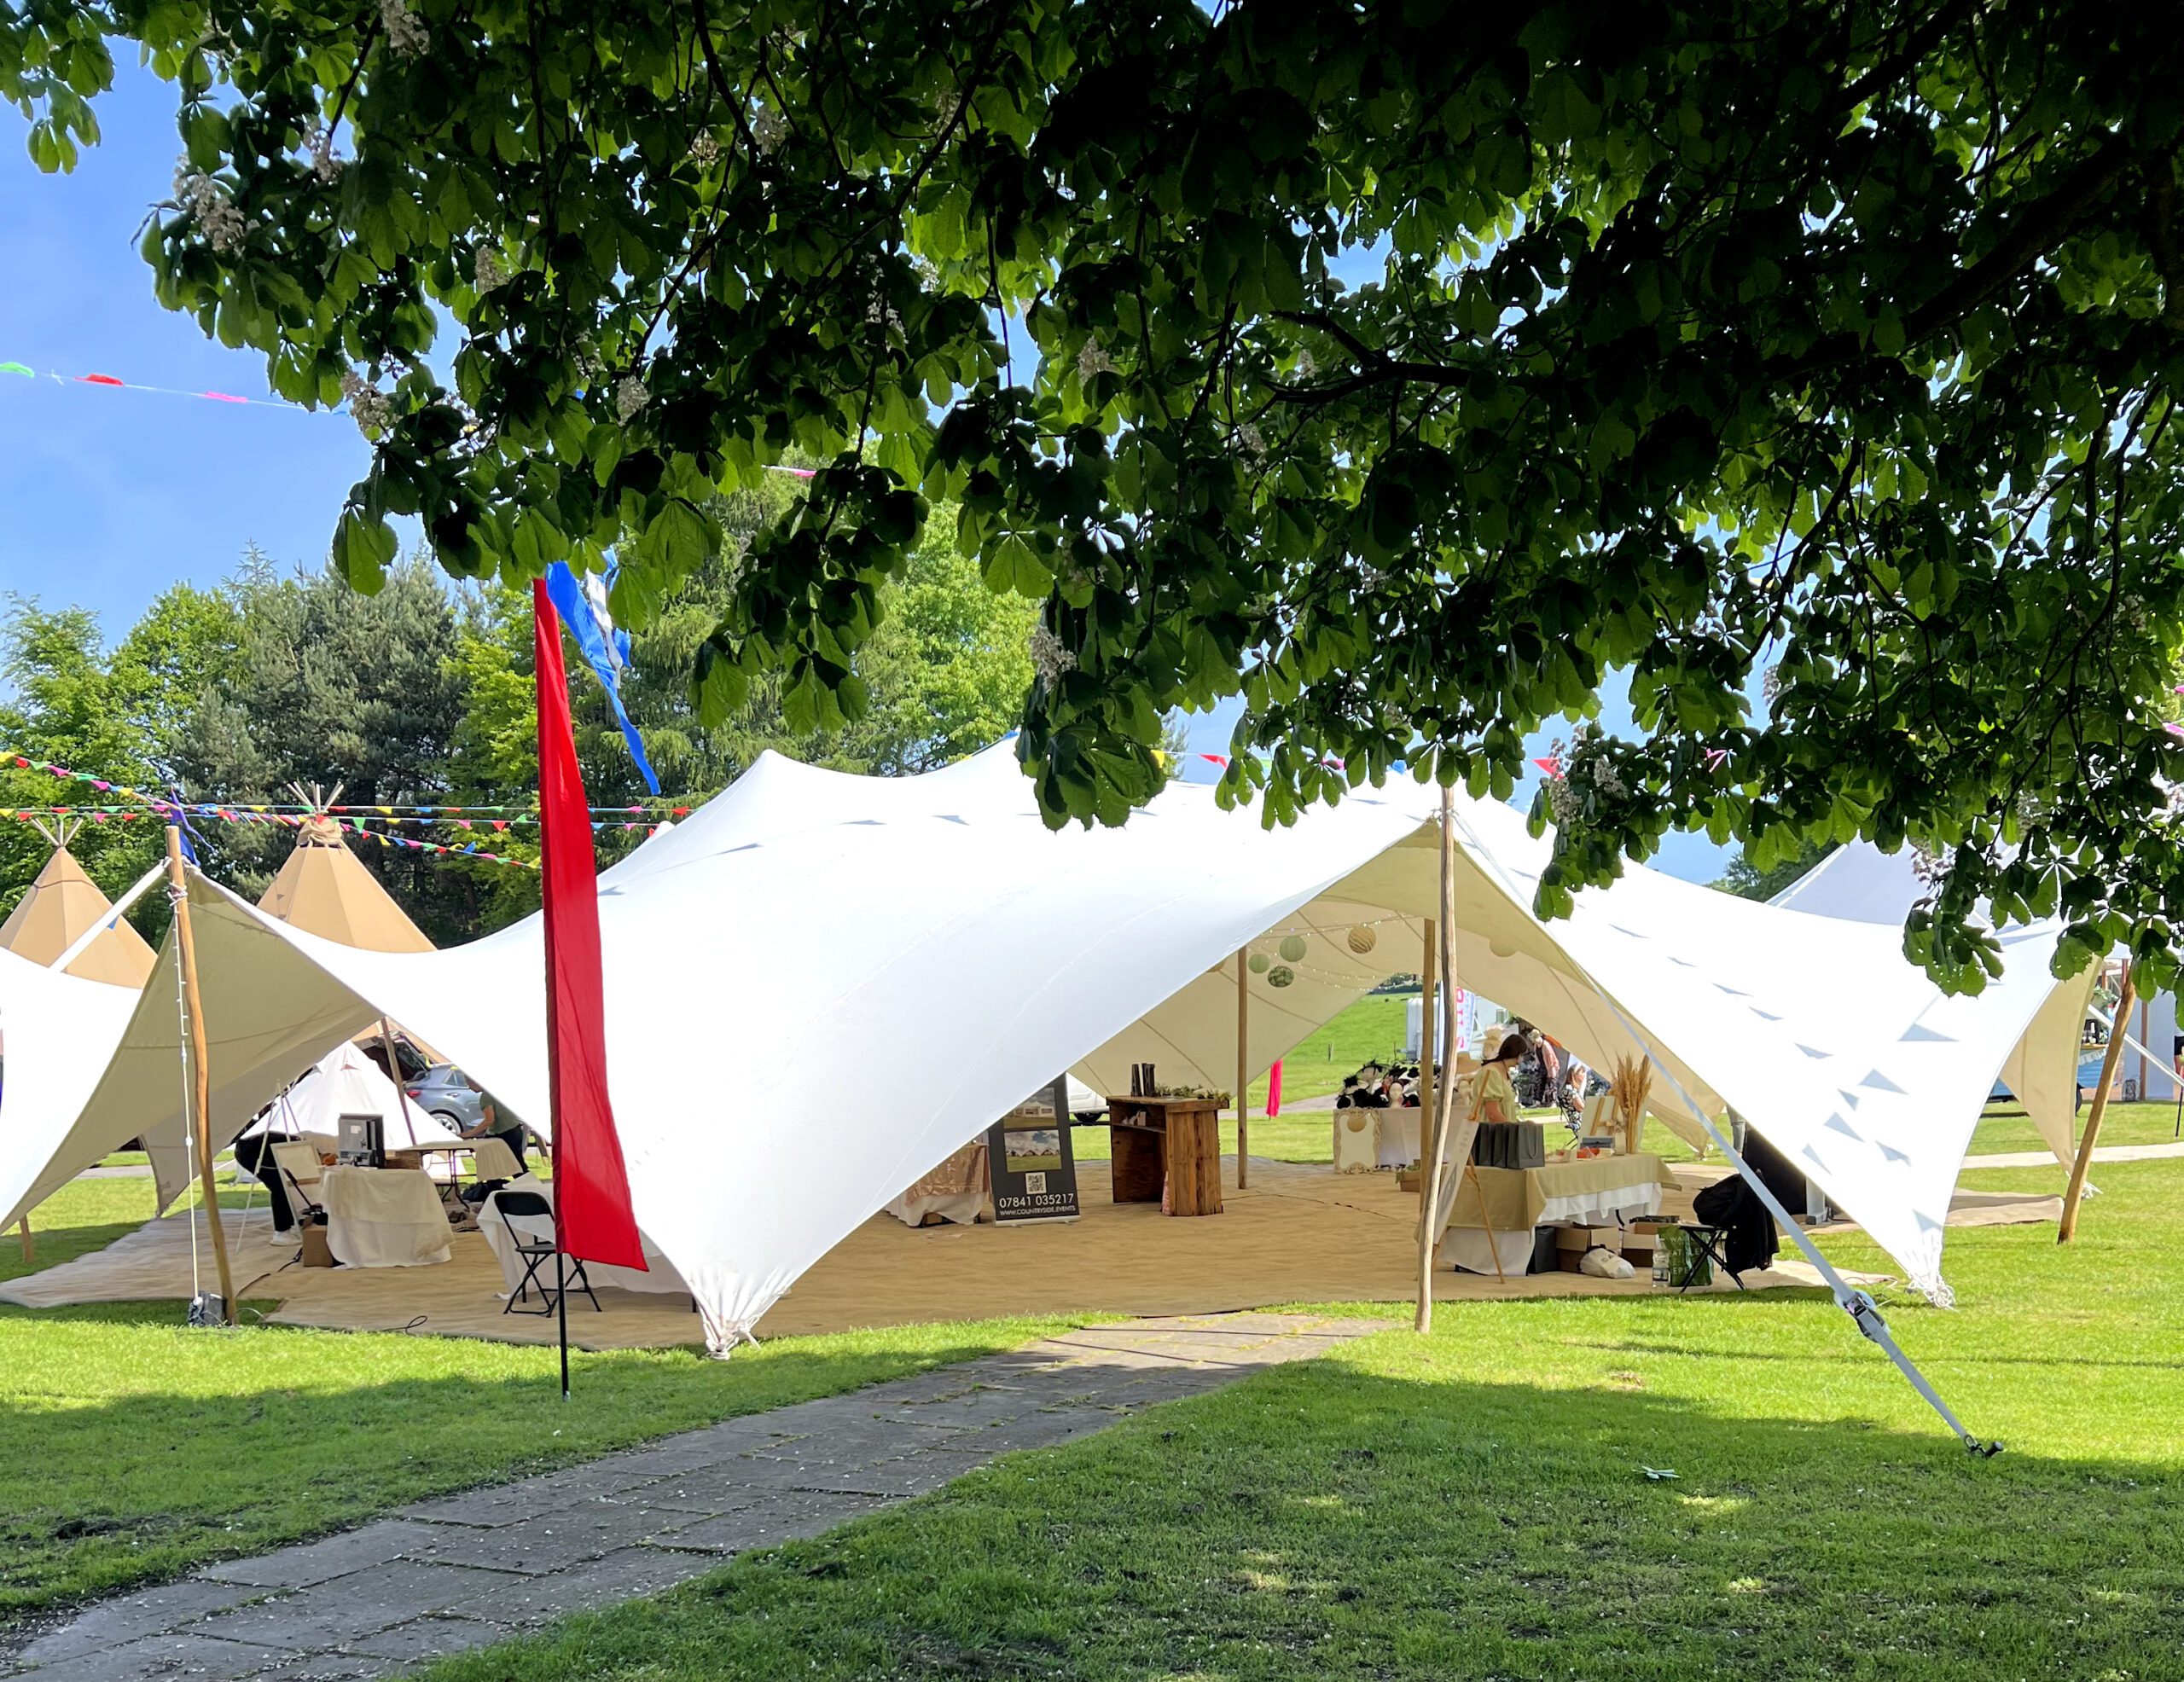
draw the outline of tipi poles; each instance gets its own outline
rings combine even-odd
[[[190,1043],[190,1062],[194,1082],[193,1124],[203,1203],[212,1244],[225,1320],[231,1325],[237,1323],[238,1308],[234,1298],[231,1272],[216,1186],[209,1112],[209,1064],[179,827],[170,824],[166,832],[169,874]]]
[[[412,1148],[419,1143],[391,1020],[383,1014],[380,1022],[383,1043],[386,1049],[389,1075],[396,1088],[404,1124]]]
[[[1421,1205],[1419,1226],[1419,1288],[1414,1328],[1424,1334],[1432,1325],[1433,1255],[1438,1243],[1443,1148],[1455,1081],[1444,1080],[1438,1083],[1424,1149],[1421,1178]],[[1440,876],[1438,968],[1441,982],[1440,1003],[1448,1020],[1440,1036],[1444,1045],[1453,1045],[1453,995],[1449,981],[1453,973],[1455,903],[1453,794],[1445,786],[1441,793]],[[1421,1006],[1421,1038],[1430,1013]]]
[[[2080,1205],[2125,1037],[2124,1025],[2134,999],[2135,973],[2128,961],[2123,974],[2117,1003],[2111,1019],[2111,1035],[2102,1064],[2099,1082],[2068,1179],[2059,1225],[2058,1243],[2067,1244],[2075,1238]]]

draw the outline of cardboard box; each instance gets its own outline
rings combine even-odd
[[[328,1243],[327,1228],[322,1225],[306,1221],[300,1228],[302,1265],[308,1267],[332,1267],[336,1265]]]
[[[1590,1227],[1561,1226],[1555,1228],[1557,1246],[1560,1250],[1581,1255],[1590,1248],[1600,1247],[1620,1253],[1626,1234],[1620,1227]]]

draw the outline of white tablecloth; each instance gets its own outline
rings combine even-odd
[[[450,1225],[437,1187],[423,1171],[340,1166],[325,1170],[320,1194],[328,1215],[328,1244],[336,1261],[343,1265],[369,1267],[424,1266],[447,1262],[451,1255]]]
[[[1421,1156],[1421,1107],[1397,1105],[1385,1108],[1350,1106],[1333,1111],[1333,1159],[1338,1172],[1362,1172],[1372,1169],[1406,1167],[1416,1163]]]
[[[688,1285],[648,1238],[639,1235],[648,1265],[646,1272],[598,1262],[585,1263],[586,1275],[594,1289],[611,1288],[665,1294],[688,1294]],[[497,1191],[479,1207],[477,1223],[500,1266],[507,1294],[512,1294],[524,1277],[528,1262],[517,1254],[508,1227],[497,1206]],[[549,1243],[555,1238],[551,1216],[513,1217],[513,1226],[526,1238]],[[537,1192],[550,1204],[554,1198],[551,1183],[527,1174],[510,1182],[510,1188]],[[551,1285],[551,1262],[541,1267],[539,1277]]]
[[[1525,1170],[1483,1169],[1482,1177],[1493,1186],[1500,1209],[1490,1232],[1479,1222],[1476,1190],[1467,1196],[1460,1186],[1448,1201],[1472,1212],[1448,1225],[1438,1250],[1442,1261],[1475,1273],[1495,1273],[1497,1255],[1503,1274],[1520,1272],[1530,1263],[1536,1227],[1554,1225],[1615,1227],[1658,1214],[1663,1204],[1664,1170],[1658,1157],[1643,1154]],[[1512,1195],[1512,1184],[1521,1184],[1527,1196]],[[1530,1212],[1529,1221],[1517,1215],[1519,1206]]]

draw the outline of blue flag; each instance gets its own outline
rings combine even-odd
[[[630,646],[629,635],[613,624],[606,598],[614,578],[615,565],[611,560],[606,576],[590,575],[580,581],[564,561],[551,565],[544,583],[556,612],[603,687],[636,767],[650,792],[657,797],[660,790],[638,731],[627,715],[619,692],[620,676],[627,665]]]

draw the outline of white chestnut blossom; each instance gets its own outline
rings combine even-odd
[[[482,294],[489,293],[505,284],[511,276],[497,253],[489,246],[481,245],[476,252],[474,264],[474,279],[476,290]]]
[[[624,375],[615,386],[615,399],[618,419],[625,425],[646,407],[649,400],[649,394],[642,380],[634,375]]]
[[[353,370],[344,370],[341,379],[341,389],[353,420],[367,438],[375,438],[392,429],[392,407],[389,396],[367,382]]]
[[[310,148],[312,174],[322,183],[332,184],[339,180],[346,161],[333,155],[333,134],[331,130],[314,128],[310,133]]]
[[[173,188],[177,203],[196,221],[212,250],[219,256],[239,255],[246,245],[249,230],[247,218],[209,175],[192,169],[186,157],[178,165]]]
[[[421,56],[430,45],[430,33],[427,26],[410,9],[404,0],[380,0],[380,19],[390,49],[401,57],[414,59]]]
[[[1089,338],[1080,351],[1077,364],[1080,379],[1088,383],[1098,374],[1114,372],[1114,366],[1110,357],[1096,338]]]
[[[1043,624],[1034,628],[1027,640],[1028,651],[1037,677],[1051,690],[1063,675],[1077,669],[1077,656],[1066,647],[1051,629]]]
[[[694,139],[689,148],[689,157],[702,167],[711,166],[718,158],[721,149],[717,140],[710,130],[700,130]]]
[[[761,155],[770,156],[787,134],[787,125],[781,114],[770,107],[761,107],[751,122],[752,136]]]

